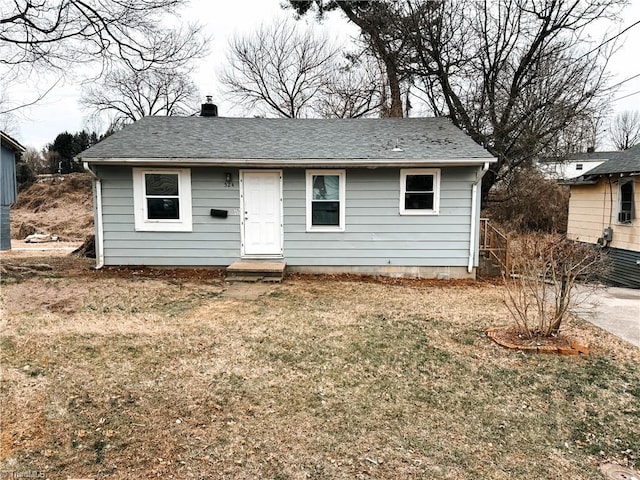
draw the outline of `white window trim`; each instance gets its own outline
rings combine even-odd
[[[133,168],[133,184],[135,231],[178,232],[188,232],[192,231],[192,206],[191,183],[191,173],[190,169],[153,169]],[[145,174],[178,174],[179,212],[180,219],[147,219],[147,203],[145,200],[145,184],[144,180]]]
[[[440,185],[441,169],[400,169],[400,188],[399,211],[400,215],[439,215],[440,197]],[[434,202],[433,209],[405,209],[406,177],[409,175],[434,175]]]
[[[618,181],[617,203],[616,224],[623,226],[633,226],[635,218],[637,214],[635,210],[636,188],[635,181],[632,179],[626,179]],[[627,184],[631,184],[632,195],[631,218],[629,222],[622,222],[619,220],[619,216],[622,211],[622,187]]]
[[[345,231],[346,206],[346,172],[343,168],[339,170],[306,170],[306,232],[341,232]],[[338,226],[316,226],[312,225],[312,207],[313,175],[338,175],[340,184],[339,189],[340,218]]]

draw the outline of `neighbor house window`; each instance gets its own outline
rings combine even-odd
[[[440,169],[402,169],[400,176],[400,213],[404,215],[437,215],[439,211]]]
[[[626,182],[621,183],[619,187],[619,206],[618,221],[622,224],[631,224],[634,217],[634,184],[631,180]]]
[[[307,231],[344,231],[345,227],[345,170],[307,170],[306,175],[306,215]]]
[[[140,231],[192,231],[191,195],[191,181],[189,169],[170,170],[158,169],[145,169],[133,168],[135,230]]]

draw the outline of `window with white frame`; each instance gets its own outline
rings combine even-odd
[[[400,214],[405,215],[437,215],[439,212],[440,176],[440,169],[402,169],[400,173]]]
[[[345,231],[345,170],[306,170],[306,217],[307,231]]]
[[[634,218],[634,181],[624,181],[619,184],[618,199],[619,197],[618,208],[618,223],[623,224],[631,224]]]
[[[190,169],[149,169],[133,168],[134,205],[135,229],[139,231],[192,231],[191,181]]]

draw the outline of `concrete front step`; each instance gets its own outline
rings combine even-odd
[[[259,281],[268,282],[281,282],[284,276],[286,263],[282,261],[238,261],[227,267],[227,281],[246,282],[255,282]]]

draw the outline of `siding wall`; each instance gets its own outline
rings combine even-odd
[[[615,249],[608,249],[608,255],[611,265],[611,269],[606,279],[611,283],[615,285],[630,288],[640,288],[640,252],[627,250]]]
[[[635,178],[635,207],[636,217],[631,225],[622,225],[617,223],[618,207],[618,184],[613,180],[610,184],[607,178],[603,178],[595,185],[571,185],[571,195],[569,203],[569,211],[567,237],[575,240],[595,244],[602,235],[604,227],[611,226],[613,233],[613,240],[609,246],[613,248],[640,252],[640,179]]]
[[[285,171],[284,195],[285,227],[285,257],[289,265],[373,265],[426,266],[465,266],[468,262],[471,197],[471,184],[476,169],[464,168],[442,169],[441,186],[440,215],[436,216],[399,215],[400,175],[399,169],[353,169],[346,172],[346,232],[305,232],[305,173],[303,169]]]
[[[1,145],[0,150],[0,250],[8,250],[11,248],[10,223],[10,205],[15,202],[17,195],[15,160],[15,152]]]
[[[0,250],[10,250],[11,248],[10,218],[10,206],[0,205]]]
[[[16,155],[14,151],[1,145],[0,150],[0,205],[8,206],[15,202],[17,197],[16,171],[15,166],[15,159]]]
[[[123,167],[100,167],[96,170],[102,181],[103,228],[105,265],[183,265],[187,266],[208,265],[218,266],[227,265],[240,257],[240,230],[238,176],[237,170],[209,168],[192,168],[192,192],[193,232],[135,232],[134,227],[133,194],[132,169]],[[211,218],[210,213],[212,208],[229,210],[228,219]],[[224,188],[226,170],[233,173],[234,187]]]
[[[399,169],[349,169],[346,174],[346,232],[305,232],[305,169],[285,169],[283,173],[284,182],[284,256],[289,266],[342,266],[359,265],[382,266],[441,266],[466,267],[468,260],[470,226],[471,186],[477,167],[442,168],[440,216],[399,216]],[[192,168],[193,233],[134,232],[132,178],[131,167],[102,167],[96,169],[102,181],[105,265],[202,265],[225,266],[240,258],[240,232],[238,170],[227,168]],[[229,210],[228,219],[213,218],[208,214],[211,208]],[[226,188],[224,174],[227,170],[233,174],[234,187]]]

